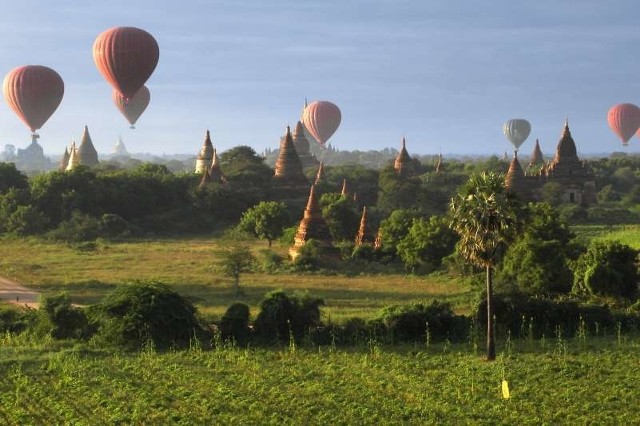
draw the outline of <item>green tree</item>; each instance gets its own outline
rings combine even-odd
[[[442,216],[432,216],[429,220],[421,219],[423,218],[415,219],[406,237],[401,240],[397,247],[398,253],[406,268],[414,272],[420,271],[428,273],[440,267],[444,257],[452,253],[458,238],[456,233],[448,226],[448,220]]]
[[[6,193],[9,189],[13,188],[20,189],[27,189],[29,186],[27,176],[23,173],[16,169],[15,163],[8,163],[0,162],[0,195]]]
[[[493,325],[493,309],[492,305],[493,289],[493,269],[505,247],[512,239],[517,222],[516,205],[514,199],[508,195],[505,188],[503,175],[490,172],[472,175],[468,182],[450,202],[450,209],[452,216],[452,228],[459,234],[460,239],[457,245],[458,252],[469,262],[486,270],[487,334],[487,360],[495,360],[495,343]]]
[[[399,242],[408,234],[414,219],[419,218],[419,212],[412,210],[405,210],[399,209],[392,212],[389,217],[383,220],[380,225],[380,230],[382,247],[386,251],[391,251],[395,253]]]
[[[258,204],[245,211],[238,225],[240,231],[248,233],[258,238],[267,240],[270,248],[273,241],[281,236],[285,227],[290,223],[290,219],[286,205],[282,202],[268,201],[263,201]]]
[[[586,252],[579,257],[575,268],[573,290],[577,293],[605,296],[621,297],[633,300],[637,297],[640,280],[640,272],[638,268],[638,257],[639,251],[617,241],[592,241],[589,245]]]
[[[216,252],[217,260],[216,265],[219,271],[224,275],[233,279],[234,281],[234,286],[236,295],[240,295],[240,278],[243,273],[252,271],[254,265],[256,260],[249,247],[237,244],[232,244],[221,249]]]
[[[335,241],[353,241],[358,229],[360,217],[356,204],[351,197],[345,197],[335,193],[328,193],[322,195],[320,199],[320,203],[323,215],[332,236]]]

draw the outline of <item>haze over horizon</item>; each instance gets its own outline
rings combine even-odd
[[[529,154],[537,137],[546,156],[554,152],[566,116],[580,154],[620,151],[640,153],[640,138],[634,137],[626,149],[609,128],[605,117],[610,106],[623,102],[640,103],[640,83],[635,73],[635,49],[640,38],[636,1],[617,1],[614,6],[595,0],[577,2],[544,0],[525,5],[505,0],[477,3],[470,0],[448,2],[396,0],[302,2],[290,0],[267,2],[252,0],[237,2],[187,0],[180,2],[126,1],[94,2],[27,0],[4,5],[0,21],[0,72],[2,77],[17,66],[36,63],[56,69],[65,82],[65,95],[58,109],[39,132],[46,154],[61,154],[74,137],[78,141],[86,123],[98,152],[110,152],[120,134],[129,152],[196,154],[208,128],[219,151],[244,143],[257,150],[276,148],[286,125],[296,125],[305,99],[333,101],[342,111],[342,124],[329,142],[339,150],[398,148],[403,135],[410,153],[497,154],[513,150],[502,133],[502,123],[511,118],[525,118],[532,123],[532,134],[519,151]],[[153,34],[160,47],[160,62],[146,85],[151,89],[151,103],[133,131],[111,102],[111,88],[96,70],[91,51],[96,35],[113,26],[136,26]],[[30,132],[4,102],[0,103],[0,150],[7,143],[22,149],[30,143]]]

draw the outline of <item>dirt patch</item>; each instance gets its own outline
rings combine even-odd
[[[39,304],[38,302],[40,294],[37,292],[18,283],[2,277],[0,277],[0,299],[15,304],[37,308]]]

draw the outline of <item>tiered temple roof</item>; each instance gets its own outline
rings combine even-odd
[[[220,183],[226,183],[226,179],[220,167],[220,163],[219,158],[217,154],[217,149],[214,149],[213,154],[212,161],[210,166],[208,170],[211,178],[213,182]]]
[[[368,223],[367,212],[366,206],[364,206],[361,218],[359,229],[355,239],[355,245],[358,246],[365,244],[369,244],[374,243],[375,239],[373,235],[371,234]]]
[[[99,164],[97,152],[93,144],[88,130],[88,126],[85,126],[84,129],[81,142],[77,152],[79,159],[79,164],[84,166],[91,167],[95,166]]]
[[[62,171],[66,170],[69,163],[69,160],[70,156],[69,151],[67,147],[65,147],[65,151],[60,161],[58,170]]]
[[[529,162],[527,167],[533,167],[540,166],[545,163],[544,162],[544,157],[539,144],[539,141],[540,140],[536,139],[535,146]]]
[[[195,173],[202,173],[209,168],[213,158],[213,146],[210,135],[210,131],[207,130],[204,142],[197,156],[195,169]]]
[[[411,162],[411,158],[408,153],[406,149],[406,140],[403,136],[401,149],[396,157],[394,163],[394,168],[395,172],[398,176],[405,177],[410,176],[413,172],[413,168]]]
[[[289,254],[293,260],[298,256],[300,248],[311,239],[316,240],[321,248],[333,248],[331,235],[322,214],[315,191],[315,185],[312,184],[304,214],[294,238],[294,245],[289,249]]]
[[[316,174],[314,182],[314,185],[317,185],[323,181],[324,177],[324,163],[322,162],[320,162]]]
[[[343,180],[342,190],[341,188],[341,194],[343,197],[347,197],[351,195],[351,193],[348,186],[347,180],[345,177]]]
[[[281,139],[279,152],[275,167],[275,172],[273,178],[274,183],[280,188],[284,189],[301,190],[308,187],[308,182],[303,170],[302,164],[294,146],[290,129],[287,125],[286,135]]]
[[[523,197],[528,198],[531,196],[530,191],[530,186],[525,177],[525,175],[517,156],[517,151],[514,151],[514,155],[505,179],[505,186],[507,191],[518,194]]]
[[[298,121],[295,129],[292,136],[294,146],[303,168],[315,167],[319,163],[315,156],[310,152],[310,142],[306,136],[304,127],[301,121]]]
[[[66,171],[70,171],[77,167],[80,163],[79,162],[79,156],[78,151],[76,147],[75,141],[72,141],[68,162],[66,169]]]

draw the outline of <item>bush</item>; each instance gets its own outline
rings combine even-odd
[[[56,339],[86,339],[92,335],[95,331],[95,327],[90,324],[85,312],[81,309],[74,307],[66,293],[63,293],[55,295],[43,297],[40,304],[33,327],[37,334],[44,335],[49,335]]]
[[[579,257],[575,265],[573,291],[577,293],[604,296],[620,297],[633,300],[637,297],[640,280],[640,273],[637,263],[638,251],[617,241],[592,241],[589,245],[586,252]]]
[[[495,294],[493,298],[493,308],[496,319],[495,324],[498,335],[506,336],[508,331],[512,337],[532,337],[539,338],[543,336],[554,337],[560,329],[563,337],[572,337],[583,324],[591,332],[595,332],[596,328],[602,330],[606,328],[612,330],[616,325],[616,320],[610,311],[606,306],[592,305],[582,305],[572,300],[557,300],[533,298],[521,293],[514,293],[506,295]],[[475,309],[472,317],[478,330],[486,330],[486,298],[482,297]]]
[[[148,283],[134,282],[119,287],[105,297],[101,304],[96,307],[96,316],[99,321],[100,327],[98,339],[109,345],[130,349],[140,349],[145,344],[152,342],[157,348],[186,347],[190,344],[191,339],[205,337],[205,333],[196,317],[196,309],[191,303],[164,284],[153,282]]]
[[[320,319],[321,315],[320,308],[324,303],[323,299],[314,297],[307,294],[289,295],[280,290],[268,293],[260,304],[260,311],[254,323],[255,331],[257,335],[269,341],[276,341],[287,342],[292,336],[296,341],[300,341],[311,328],[320,326]]]
[[[425,341],[428,329],[430,340],[458,339],[464,337],[467,329],[463,317],[457,317],[453,312],[449,304],[434,301],[427,305],[419,303],[386,307],[375,321],[379,321],[391,335],[393,342],[420,341]]]
[[[20,310],[14,307],[6,306],[0,306],[0,333],[19,333],[23,331],[28,325],[27,316]]]
[[[227,341],[233,340],[240,345],[245,345],[248,341],[250,331],[249,327],[250,311],[248,305],[241,303],[234,303],[228,307],[220,322],[220,329],[223,339]]]
[[[260,251],[261,256],[262,258],[260,262],[260,269],[268,273],[273,273],[281,269],[284,261],[283,257],[270,249],[265,249]]]
[[[50,237],[54,239],[71,243],[88,241],[93,240],[100,236],[100,221],[94,217],[75,211],[69,220],[61,222],[59,226],[54,230],[50,232]]]

